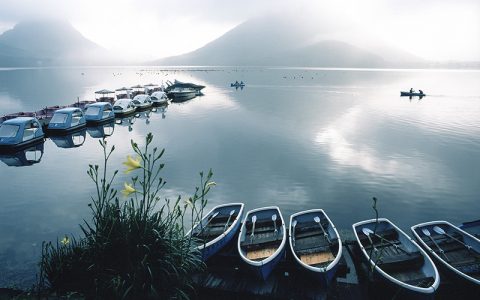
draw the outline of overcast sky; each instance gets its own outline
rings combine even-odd
[[[62,18],[67,20],[87,38],[114,52],[127,58],[150,59],[180,54],[194,50],[215,39],[242,22],[250,18],[276,12],[282,12],[298,15],[298,22],[327,18],[337,21],[332,23],[332,32],[349,30],[345,27],[351,27],[352,32],[362,30],[402,48],[421,57],[432,60],[480,60],[480,0],[337,0],[333,1],[311,0],[190,0],[186,1],[162,0],[0,0],[0,33],[11,28],[18,22],[23,20],[43,18]]]

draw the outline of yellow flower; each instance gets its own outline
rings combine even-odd
[[[136,159],[133,159],[129,154],[127,157],[127,162],[126,160],[123,164],[127,166],[127,171],[126,169],[125,174],[127,174],[136,169],[141,168],[140,160],[140,156],[139,158],[138,155]]]
[[[60,242],[64,245],[70,244],[68,243],[70,242],[68,237],[66,235]]]
[[[187,201],[186,199],[185,202],[188,206],[193,207],[192,199],[190,197]]]
[[[124,183],[124,184],[124,189],[121,191],[124,196],[126,197],[132,193],[137,191],[131,186],[133,185],[126,183]]]
[[[207,188],[211,186],[216,186],[216,183],[212,181],[208,182],[206,186]]]

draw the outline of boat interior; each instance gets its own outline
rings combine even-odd
[[[233,215],[230,216],[229,212],[233,208],[228,206],[228,211],[222,211],[217,215],[211,219],[207,218],[204,223],[206,223],[202,230],[202,226],[198,226],[193,234],[193,236],[199,239],[203,243],[208,243],[222,234],[228,229],[226,226],[228,221],[228,227],[232,225],[238,216],[239,208],[236,209]],[[215,214],[210,214],[211,217]]]
[[[281,218],[278,217],[274,222],[271,218],[256,219],[255,228],[250,217],[245,225],[246,232],[244,240],[242,241],[240,245],[243,251],[245,251],[247,258],[254,261],[260,261],[274,254],[282,242],[284,234]],[[254,234],[252,239],[252,229]]]
[[[420,227],[416,229],[417,234],[421,237],[424,243],[446,262],[459,271],[475,279],[480,280],[480,250],[473,247],[469,249],[466,245],[470,244],[464,237],[464,236],[454,229],[446,226],[436,225],[443,229],[447,234],[439,234],[429,227],[430,237],[426,236],[422,231]],[[439,250],[443,250],[443,253]]]
[[[372,262],[386,273],[398,280],[410,285],[420,287],[430,287],[435,281],[433,271],[429,269],[422,254],[415,245],[401,235],[392,227],[379,226],[376,232],[368,236],[363,234],[361,230],[358,234],[361,243],[367,253],[371,258]]]
[[[338,237],[331,232],[328,220],[324,218],[321,218],[321,225],[327,234],[328,238],[324,236],[324,234],[318,223],[313,220],[311,221],[299,223],[292,232],[295,241],[293,248],[298,258],[304,263],[313,267],[321,268],[326,267],[333,261],[334,261],[339,249]]]

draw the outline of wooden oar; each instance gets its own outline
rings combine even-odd
[[[449,234],[446,233],[443,229],[438,226],[434,226],[433,229],[435,232],[441,235],[445,235],[450,238],[456,241],[464,246],[470,251],[473,248],[470,246],[465,244],[465,243],[458,239],[454,237]]]
[[[235,212],[235,210],[231,210],[229,214],[229,216],[226,223],[224,227],[224,231],[226,231],[227,228],[229,223],[230,219]]]
[[[411,253],[410,253],[396,244],[390,241],[382,236],[375,233],[370,229],[365,227],[365,228],[362,229],[363,233],[368,236],[371,234],[372,234],[384,241],[393,246],[394,246],[395,249],[398,249],[402,251],[408,255],[411,255]]]
[[[253,217],[252,215],[252,224],[253,222],[252,228],[252,232],[250,236],[251,238],[251,242],[253,242],[254,237],[255,223],[257,218],[255,214]]]
[[[374,251],[377,252],[378,250],[375,246],[370,236],[370,234],[367,228],[363,227],[365,228],[362,228],[362,232],[366,235],[369,241],[372,246]]]
[[[277,215],[275,214],[272,215],[272,220],[274,224],[274,229],[275,227],[274,231],[274,235],[277,235],[278,230],[277,229],[276,223]]]
[[[444,252],[433,238],[430,233],[428,229],[427,228],[423,228],[422,231],[424,235],[429,237],[430,239],[435,245],[439,251],[444,257],[447,260],[445,261],[450,261]]]
[[[321,224],[320,219],[317,215],[316,217],[315,215],[314,220],[320,227],[326,240],[327,240],[330,245],[331,243],[331,242],[329,238],[322,225]]]
[[[295,228],[297,224],[297,220],[295,219],[292,223],[292,233],[291,231],[293,246],[295,246]]]

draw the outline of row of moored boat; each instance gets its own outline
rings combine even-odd
[[[299,212],[290,216],[288,231],[279,208],[275,206],[255,209],[247,212],[242,222],[244,203],[232,203],[214,207],[188,234],[197,240],[199,250],[206,261],[238,235],[237,246],[239,256],[254,273],[264,280],[268,277],[276,265],[284,256],[288,246],[298,266],[315,277],[321,284],[328,286],[334,277],[342,254],[342,241],[332,221],[322,209],[315,209]],[[436,264],[441,266],[466,282],[480,287],[480,239],[445,221],[438,221],[419,224],[411,228],[413,235],[418,243],[387,219],[382,218],[358,222],[352,225],[355,237],[364,259],[378,275],[387,281],[414,294],[431,295],[439,288],[440,277]]]

